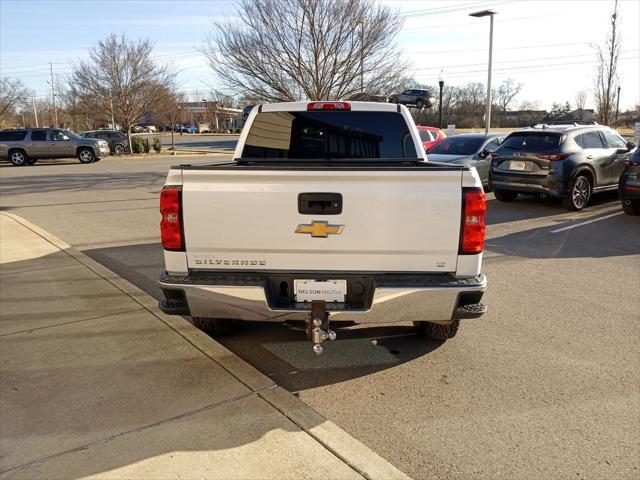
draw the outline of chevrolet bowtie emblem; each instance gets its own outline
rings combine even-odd
[[[301,224],[296,228],[295,233],[311,234],[312,237],[323,238],[327,238],[331,234],[341,234],[341,233],[345,225],[332,225],[327,222],[323,221],[314,221],[310,224]]]

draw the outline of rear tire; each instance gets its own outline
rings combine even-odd
[[[193,324],[199,329],[213,337],[227,336],[236,333],[238,325],[234,320],[228,319],[209,318],[203,317],[191,317]]]
[[[453,320],[451,324],[444,325],[424,321],[414,322],[414,324],[417,328],[420,334],[427,339],[432,340],[445,340],[453,338],[457,334],[459,327],[459,320]]]
[[[114,146],[114,152],[113,154],[117,156],[120,156],[124,154],[126,150],[124,146],[120,144],[118,144]]]
[[[84,164],[92,163],[96,160],[96,156],[91,148],[82,148],[77,152],[77,157],[80,162]]]
[[[9,151],[9,159],[11,163],[15,166],[24,166],[29,164],[29,158],[26,154],[26,152],[22,150],[17,149]]]
[[[570,211],[579,211],[586,207],[591,197],[592,191],[591,183],[587,177],[583,175],[577,175],[571,184],[569,191],[569,197],[563,198],[562,201],[564,208]]]
[[[629,201],[629,204],[625,203],[625,199],[623,199],[622,202],[622,207],[625,214],[633,216],[637,216],[640,215],[640,201],[627,200]]]
[[[505,202],[512,202],[516,200],[518,195],[518,193],[513,191],[497,189],[494,189],[494,193],[495,197],[498,201]]]

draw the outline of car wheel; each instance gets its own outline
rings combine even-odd
[[[420,334],[427,339],[434,340],[446,340],[455,337],[459,328],[459,320],[454,320],[449,324],[438,324],[424,321],[414,322],[414,324],[417,328]]]
[[[124,145],[118,144],[117,143],[114,147],[114,155],[119,156],[124,154],[125,153],[125,149]]]
[[[198,328],[213,337],[227,336],[236,332],[238,327],[237,322],[231,319],[224,319],[200,317],[192,317],[193,324]]]
[[[570,211],[578,211],[583,209],[588,203],[590,199],[592,191],[591,183],[587,177],[583,175],[578,175],[573,181],[570,188],[568,197],[562,199],[563,206]]]
[[[424,107],[424,103],[421,99],[417,100],[416,104],[416,108],[420,109]]]
[[[94,161],[95,161],[95,155],[91,148],[83,148],[78,151],[77,156],[77,157],[81,163],[86,164],[90,163]]]
[[[635,216],[640,215],[640,201],[636,201],[626,198],[628,199],[622,198],[622,206],[624,213],[628,215]]]
[[[518,195],[518,193],[513,191],[498,189],[494,189],[494,194],[496,199],[501,202],[511,202],[515,201]]]
[[[14,166],[21,166],[28,165],[29,160],[27,154],[22,150],[12,150],[9,154],[9,158],[11,162]]]

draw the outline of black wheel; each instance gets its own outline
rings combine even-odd
[[[622,198],[622,205],[624,213],[628,215],[635,216],[640,215],[640,201],[636,200],[636,201],[630,199],[626,199]]]
[[[237,332],[237,324],[234,320],[228,319],[223,319],[199,317],[192,317],[193,324],[201,330],[214,337],[227,336]]]
[[[9,153],[9,158],[11,162],[14,166],[24,166],[29,164],[29,158],[23,150],[11,150]]]
[[[451,324],[444,325],[424,321],[414,322],[414,323],[421,335],[430,340],[446,340],[455,337],[459,328],[459,320],[453,320]]]
[[[423,108],[424,104],[424,103],[421,99],[417,100],[416,104],[416,108],[420,109]]]
[[[518,195],[518,193],[513,191],[497,189],[494,189],[494,193],[495,197],[498,201],[505,202],[511,202],[515,201]]]
[[[124,146],[125,145],[117,144],[114,146],[114,150],[113,154],[117,156],[123,155],[125,152],[126,150]]]
[[[86,164],[94,162],[96,158],[94,153],[92,149],[90,148],[80,148],[82,149],[78,150],[77,157],[81,163]]]
[[[578,211],[583,209],[588,203],[590,199],[592,191],[592,187],[588,178],[583,175],[578,175],[573,181],[570,188],[568,197],[562,199],[563,206],[570,211]]]

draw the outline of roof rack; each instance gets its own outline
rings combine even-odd
[[[596,125],[600,125],[596,122],[592,121],[576,121],[572,122],[560,121],[550,121],[552,122],[539,123],[531,126],[530,128],[543,129],[564,129],[576,127],[581,126]]]

